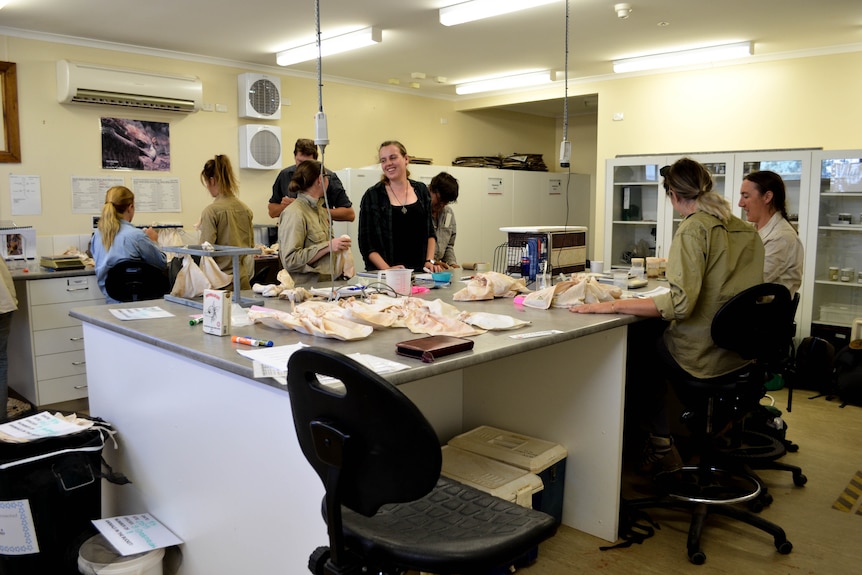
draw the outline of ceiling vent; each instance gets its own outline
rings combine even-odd
[[[281,83],[278,77],[254,73],[245,73],[238,76],[238,113],[240,118],[267,119],[275,120],[281,118]]]
[[[241,168],[269,170],[274,169],[281,169],[282,165],[281,156],[282,156],[281,127],[266,125],[245,125],[239,127],[239,155]]]
[[[60,60],[57,64],[57,84],[58,102],[63,103],[85,103],[150,109],[174,112],[195,112],[201,108],[202,100],[202,83],[198,77],[163,74],[154,72],[128,69]]]

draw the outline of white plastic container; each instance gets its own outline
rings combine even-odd
[[[78,565],[79,572],[84,575],[163,575],[163,561],[165,550],[161,548],[138,554],[126,556],[120,555],[102,535],[98,534],[85,541],[79,550]]]
[[[533,508],[546,512],[561,522],[567,452],[566,448],[559,444],[489,426],[481,426],[453,438],[447,443],[451,446],[490,458],[524,470],[537,475],[543,481],[543,491],[533,498]]]
[[[543,489],[543,482],[537,475],[510,465],[447,445],[442,447],[443,461],[441,475],[475,488],[500,498],[531,509],[534,495]]]

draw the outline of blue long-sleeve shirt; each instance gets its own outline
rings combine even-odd
[[[98,286],[106,298],[107,303],[119,303],[107,294],[105,286],[108,271],[120,261],[129,259],[136,260],[141,260],[156,267],[166,268],[166,257],[159,247],[144,232],[125,220],[121,220],[121,224],[110,249],[106,251],[102,242],[100,231],[97,229],[93,237],[91,246]]]

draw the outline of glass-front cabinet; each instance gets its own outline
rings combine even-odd
[[[675,213],[662,185],[661,167],[676,161],[680,156],[643,156],[614,158],[606,161],[606,214],[610,217],[605,221],[604,250],[604,261],[612,267],[629,267],[631,257],[667,257],[672,238],[681,221],[679,214]],[[724,181],[733,171],[733,156],[728,154],[693,154],[686,156],[704,164],[713,176],[715,189],[730,200],[732,192]]]
[[[661,231],[670,225],[670,204],[666,200],[659,171],[663,164],[660,157],[633,157],[607,160],[606,170],[608,185],[606,189],[606,213],[609,218],[605,222],[605,267],[629,267],[632,257],[663,256],[665,251],[665,234]]]
[[[810,306],[806,314],[810,319],[810,334],[829,340],[838,348],[849,343],[852,325],[856,318],[862,318],[862,150],[815,152],[812,156],[811,192],[809,206],[812,221],[805,242],[805,275],[803,289],[809,293]]]

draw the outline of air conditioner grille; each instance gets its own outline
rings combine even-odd
[[[249,143],[249,151],[253,159],[259,164],[263,166],[274,166],[279,160],[281,152],[281,143],[279,137],[270,131],[260,131],[253,135]]]
[[[194,102],[189,101],[121,94],[83,90],[78,90],[72,101],[78,103],[99,104],[141,108],[180,112],[195,112]]]
[[[267,79],[258,79],[252,84],[248,94],[249,102],[256,112],[266,117],[272,116],[278,111],[280,104],[280,99],[279,88],[271,81]]]

